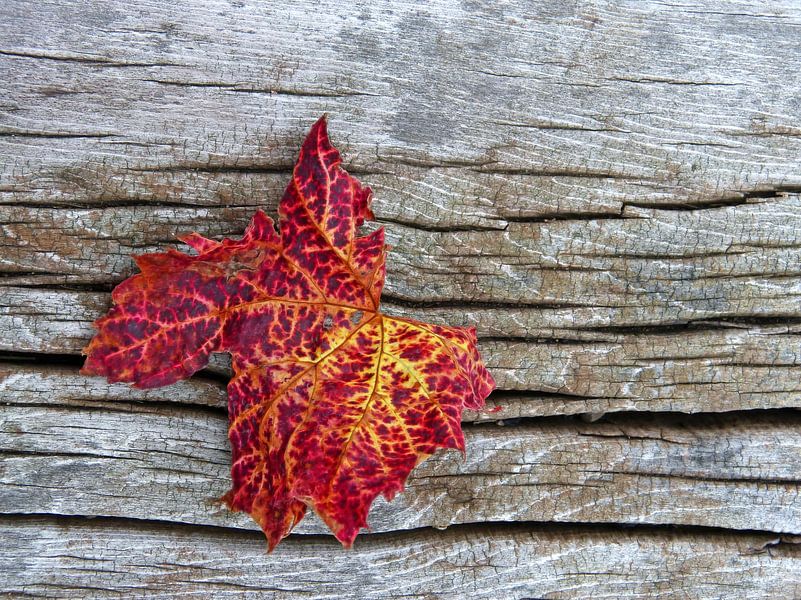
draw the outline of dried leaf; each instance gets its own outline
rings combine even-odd
[[[313,126],[300,151],[291,181],[280,203],[278,232],[269,216],[256,212],[242,239],[217,242],[193,233],[182,239],[198,253],[191,256],[174,250],[135,257],[141,272],[116,287],[110,312],[95,323],[98,333],[85,350],[88,356],[82,372],[145,388],[168,385],[205,367],[211,352],[231,352],[234,375],[228,386],[233,489],[224,497],[232,509],[250,513],[263,529],[272,550],[312,506],[345,546],[350,546],[361,528],[366,527],[369,507],[380,493],[389,499],[402,490],[409,471],[438,448],[465,449],[460,417],[464,408],[480,409],[495,384],[476,351],[475,329],[437,326],[380,314],[378,307],[385,274],[384,228],[360,237],[358,227],[373,216],[369,207],[372,192],[340,168],[340,154],[329,142],[324,117]]]

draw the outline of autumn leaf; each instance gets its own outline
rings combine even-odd
[[[329,143],[324,116],[314,125],[303,144],[291,180],[280,203],[278,230],[262,211],[255,213],[241,240],[214,241],[193,233],[181,239],[197,252],[193,256],[173,250],[135,257],[140,272],[115,287],[111,311],[95,323],[98,332],[84,352],[88,355],[82,372],[147,388],[171,384],[205,367],[212,352],[230,352],[234,374],[228,386],[233,489],[224,497],[231,509],[250,513],[264,530],[271,550],[287,535],[311,506],[347,548],[367,522],[368,509],[379,493],[389,499],[402,490],[410,470],[439,448],[465,449],[460,417],[464,408],[480,409],[495,383],[477,354],[475,328],[444,327],[380,314],[379,301],[385,276],[384,228],[360,237],[358,227],[371,218],[371,191],[341,169],[339,152]]]

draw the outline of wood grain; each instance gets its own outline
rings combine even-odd
[[[482,326],[479,347],[501,390],[520,394],[498,394],[490,400],[503,408],[494,418],[623,411],[628,410],[702,412],[798,407],[801,388],[801,330],[796,323],[758,326],[723,321],[680,328],[617,330],[586,332],[577,322],[576,329],[554,338],[544,329],[521,338],[496,338]],[[49,291],[10,287],[0,289],[0,350],[15,352],[78,354],[92,336],[91,322],[105,312],[109,302],[108,293]],[[470,318],[459,309],[414,309],[390,304],[386,310],[435,322],[470,325]],[[226,360],[219,357],[211,362],[209,370],[227,377],[231,370]],[[499,309],[484,309],[484,317],[502,319],[504,314]]]
[[[672,324],[713,318],[798,317],[801,295],[798,279],[801,261],[801,195],[788,195],[746,205],[696,211],[636,210],[625,219],[562,220],[539,223],[509,223],[504,230],[470,231],[430,231],[387,223],[387,238],[393,249],[389,257],[386,297],[409,302],[464,304],[497,303],[516,312],[537,307],[551,316],[551,328],[569,328],[577,320],[591,327]],[[135,272],[130,254],[154,251],[174,243],[176,236],[195,230],[207,236],[240,235],[253,209],[120,207],[86,210],[0,206],[0,220],[4,229],[2,270],[6,284],[112,284]],[[520,326],[508,331],[494,323],[495,332],[523,336]],[[573,309],[554,314],[553,309]]]
[[[0,524],[0,596],[266,598],[752,598],[801,596],[798,552],[801,409],[801,108],[798,102],[801,14],[798,2],[536,2],[380,2],[192,0],[188,3],[7,0],[0,5]],[[354,552],[342,553],[313,517],[271,557],[247,519],[228,515],[215,500],[228,487],[224,381],[230,367],[221,355],[199,376],[164,389],[143,391],[78,376],[81,349],[92,335],[91,322],[108,309],[111,287],[135,271],[130,255],[177,245],[175,235],[194,230],[212,237],[239,235],[256,206],[273,215],[303,134],[323,111],[348,168],[375,191],[374,210],[393,247],[383,305],[392,314],[478,328],[481,350],[501,387],[489,400],[499,413],[466,414],[467,458],[442,453],[421,465],[396,503],[379,503]]]
[[[799,88],[796,41],[801,16],[794,1],[774,2],[767,8],[756,2],[669,5],[649,2],[623,7],[613,3],[508,3],[501,7],[459,6],[443,0],[420,7],[389,0],[346,9],[334,1],[279,5],[244,2],[236,8],[220,0],[195,0],[191,9],[144,0],[128,9],[110,9],[102,2],[74,3],[65,29],[61,2],[43,2],[32,12],[24,0],[11,0],[3,12],[12,23],[1,47],[6,81],[14,81],[3,100],[7,113],[1,151],[12,159],[2,168],[9,201],[101,202],[106,199],[141,202],[224,201],[227,197],[252,205],[251,190],[272,189],[266,181],[248,173],[289,168],[308,118],[329,110],[338,127],[338,140],[355,169],[391,172],[383,190],[388,214],[425,223],[462,217],[475,197],[483,207],[472,219],[574,213],[618,212],[622,202],[677,205],[714,203],[765,190],[801,185],[797,162],[801,147],[794,96],[767,91]],[[439,170],[422,180],[413,168]]]
[[[407,485],[407,490],[395,503],[377,502],[369,518],[372,532],[469,523],[515,521],[676,524],[801,533],[801,508],[798,504],[801,466],[801,415],[764,413],[745,419],[734,415],[683,420],[669,417],[621,416],[594,423],[575,421],[538,421],[500,428],[489,424],[467,428],[465,453],[439,453],[416,468]],[[0,397],[8,405],[0,409],[0,449],[4,454],[0,510],[7,513],[46,513],[108,516],[224,526],[255,528],[248,516],[230,514],[218,499],[228,490],[230,461],[225,414],[196,404],[182,405],[167,400],[167,393],[155,391],[128,393],[128,403],[114,397],[124,387],[92,382],[83,389],[68,377],[39,376],[40,388],[31,390],[32,377],[20,378],[7,372]],[[323,533],[328,530],[315,518],[309,518],[297,528],[301,533]],[[183,385],[182,401],[200,395]]]
[[[604,532],[594,528],[491,527],[463,528],[435,533],[427,531],[360,538],[352,550],[344,553],[332,539],[287,539],[276,554],[266,555],[260,535],[208,529],[199,530],[158,524],[71,520],[61,524],[39,518],[7,521],[0,528],[7,550],[0,558],[0,583],[9,598],[21,595],[46,596],[56,593],[65,598],[145,596],[149,598],[209,598],[293,598],[307,596],[323,599],[446,598],[541,598],[570,599],[652,597],[668,599],[793,597],[801,593],[801,553],[794,537],[652,530]]]

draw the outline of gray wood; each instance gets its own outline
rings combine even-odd
[[[34,11],[25,0],[11,0],[3,8],[10,25],[3,38],[3,81],[15,81],[4,96],[3,153],[12,158],[3,169],[8,199],[73,202],[193,200],[208,174],[162,175],[158,171],[227,171],[288,169],[299,138],[310,117],[328,111],[339,124],[339,139],[354,167],[402,174],[407,165],[440,170],[422,185],[406,186],[406,176],[386,200],[400,215],[435,223],[440,218],[463,218],[466,197],[478,196],[490,221],[499,216],[609,211],[627,201],[651,204],[707,203],[737,198],[741,193],[801,185],[796,163],[801,150],[797,104],[792,94],[769,92],[799,88],[797,64],[800,12],[795,1],[667,5],[649,1],[621,7],[614,3],[509,3],[499,7],[459,6],[443,0],[421,7],[389,1],[344,7],[335,2],[229,6],[225,1],[197,0],[191,7],[143,0],[127,9],[100,2],[72,3],[66,15],[60,2],[40,3]],[[250,196],[251,179],[219,184],[222,196]],[[150,171],[130,174],[130,166]],[[438,187],[449,190],[440,201]]]
[[[730,416],[692,420],[688,423],[666,418],[623,417],[592,424],[571,421],[534,423],[500,428],[490,425],[467,428],[465,453],[440,453],[420,464],[409,479],[406,490],[394,503],[377,502],[370,516],[370,528],[376,532],[479,522],[540,521],[677,524],[801,533],[801,507],[798,503],[801,467],[801,416],[791,415],[753,417],[747,420]],[[225,414],[187,406],[102,400],[94,384],[85,394],[69,383],[49,397],[40,393],[35,402],[15,404],[16,394],[3,390],[0,400],[14,404],[0,409],[0,451],[5,453],[0,500],[1,512],[108,516],[224,526],[255,528],[247,515],[232,515],[219,500],[229,488],[230,459]],[[324,533],[327,529],[315,518],[308,518],[297,529],[303,533]]]
[[[483,418],[496,418],[634,410],[700,412],[800,407],[801,328],[791,320],[785,325],[758,326],[726,322],[710,322],[679,330],[586,330],[577,321],[575,330],[553,339],[545,329],[534,330],[522,340],[495,338],[484,326],[479,329],[481,352],[493,372],[500,389],[523,393],[523,397],[493,396],[490,404],[503,407],[500,412]],[[78,354],[92,336],[91,322],[105,312],[109,302],[108,293],[48,291],[9,287],[0,289],[0,350],[43,353]],[[390,304],[386,310],[435,322],[469,325],[472,317],[460,308],[412,309]],[[505,312],[489,308],[475,311],[501,324]],[[226,360],[213,360],[209,369],[223,375],[230,373]],[[505,317],[513,330],[515,321],[508,310]]]
[[[151,598],[264,598],[281,599],[307,596],[320,599],[473,598],[493,600],[498,598],[613,599],[626,597],[677,600],[688,598],[789,598],[801,595],[801,557],[796,537],[758,534],[678,533],[651,530],[606,532],[587,528],[462,528],[436,533],[426,531],[360,538],[352,550],[344,553],[332,539],[287,539],[273,555],[267,555],[259,535],[207,529],[195,530],[148,523],[90,522],[71,521],[61,524],[35,518],[5,522],[0,529],[7,550],[0,557],[0,584],[8,597],[57,595],[64,598],[146,597]]]
[[[0,354],[0,596],[77,597],[227,597],[748,598],[801,596],[797,541],[801,520],[798,496],[801,389],[801,124],[801,5],[797,2],[583,2],[431,3],[192,0],[188,3],[7,0],[0,5]],[[313,517],[269,558],[247,518],[228,515],[215,500],[226,489],[225,356],[216,356],[205,374],[164,389],[143,391],[78,376],[79,352],[91,336],[91,322],[108,308],[110,287],[135,271],[129,254],[164,249],[191,229],[215,237],[239,234],[256,206],[273,214],[305,130],[324,111],[347,167],[375,190],[374,210],[393,247],[383,303],[388,313],[478,328],[481,349],[502,391],[489,399],[498,413],[466,414],[468,457],[441,453],[418,467],[405,494],[371,515],[376,533],[361,536],[351,554],[341,552]]]
[[[682,323],[713,318],[798,317],[801,295],[798,279],[801,261],[801,196],[788,194],[747,205],[695,211],[633,210],[620,219],[560,220],[541,223],[511,223],[503,230],[438,232],[387,223],[387,238],[393,249],[388,258],[387,298],[418,302],[445,302],[455,304],[500,303],[525,315],[532,307],[549,316],[553,329],[574,329],[576,320],[588,327],[658,325]],[[163,249],[174,243],[176,235],[194,230],[211,237],[242,233],[253,209],[120,207],[86,210],[0,206],[4,228],[2,269],[7,284],[96,284],[117,282],[135,270],[130,254]],[[486,325],[496,335],[525,335],[527,326],[504,327],[496,321]]]

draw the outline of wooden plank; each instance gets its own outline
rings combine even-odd
[[[801,195],[789,195],[747,205],[694,211],[638,210],[630,218],[510,224],[504,231],[429,231],[388,223],[387,238],[393,248],[388,260],[387,297],[414,302],[444,302],[454,304],[501,303],[513,310],[531,308],[570,308],[599,313],[587,327],[669,324],[725,317],[800,317],[801,291],[798,275],[801,262]],[[208,236],[241,235],[252,209],[118,207],[90,210],[0,207],[3,256],[1,264],[6,285],[36,283],[109,284],[135,272],[131,255],[170,246],[176,235],[196,230]],[[560,316],[564,320],[579,316],[568,310]]]
[[[615,325],[617,318],[616,311],[604,308],[535,306],[527,307],[476,305],[401,304],[385,297],[381,309],[388,314],[414,318],[435,323],[477,327],[478,339],[505,339],[571,343],[586,342],[617,343],[632,335],[671,334],[683,332],[694,333],[716,329],[760,332],[782,331],[788,334],[798,331],[801,312],[793,310],[790,315],[759,318],[742,316],[713,318],[694,321],[635,326]],[[9,351],[67,354],[77,354],[88,342],[93,334],[92,322],[104,314],[111,305],[110,292],[79,291],[59,288],[12,286],[0,284],[0,350]],[[786,292],[793,296],[793,289],[785,287]]]
[[[801,592],[801,553],[793,538],[755,534],[642,531],[608,531],[586,528],[499,527],[463,528],[441,533],[419,532],[360,538],[352,550],[344,553],[333,539],[288,539],[269,556],[259,535],[208,529],[197,529],[142,523],[51,521],[42,519],[0,520],[4,548],[0,556],[0,585],[6,597],[49,596],[55,592],[62,598],[108,598],[133,595],[154,598],[292,598],[309,596],[320,599],[467,598],[543,598],[566,599],[619,598],[736,598],[797,597]]]
[[[799,87],[795,45],[801,12],[794,1],[774,2],[767,11],[758,2],[667,4],[647,1],[622,7],[606,2],[566,7],[559,1],[462,8],[444,0],[421,7],[389,0],[362,6],[352,15],[335,2],[299,2],[291,6],[247,4],[234,11],[222,0],[195,0],[191,10],[147,0],[112,12],[99,0],[74,6],[66,29],[59,2],[41,2],[33,12],[24,0],[9,0],[3,10],[11,26],[2,46],[6,110],[0,152],[14,159],[2,166],[2,183],[7,202],[97,202],[109,198],[130,201],[194,201],[193,188],[218,188],[206,200],[250,203],[250,186],[272,190],[270,184],[235,173],[289,168],[302,131],[315,116],[330,110],[339,140],[356,169],[387,172],[401,183],[381,182],[394,217],[432,224],[457,220],[492,225],[497,219],[559,213],[616,213],[625,202],[651,204],[713,203],[751,193],[801,185],[796,159],[801,153],[798,107],[790,95],[764,91]],[[421,186],[419,173],[403,171],[405,167],[438,170]],[[153,178],[130,174],[133,166]]]
[[[676,418],[619,416],[592,424],[573,421],[538,421],[515,427],[476,426],[466,430],[467,453],[441,453],[418,466],[410,478],[405,493],[393,504],[378,501],[369,521],[374,532],[478,522],[539,521],[677,524],[801,533],[798,474],[801,470],[801,417],[794,414],[755,414],[747,419],[730,416],[699,418],[686,422]],[[89,389],[85,397],[74,390],[39,395],[37,404],[17,403],[15,395],[3,392],[4,407],[0,408],[0,449],[4,453],[0,509],[5,514],[22,512],[108,516],[254,528],[248,516],[228,513],[219,500],[229,487],[230,454],[226,437],[227,420],[223,412],[178,405],[101,402]],[[314,517],[301,523],[300,533],[322,533],[328,530]]]
[[[38,365],[23,361],[0,362],[0,398],[11,403],[36,405],[50,403],[68,406],[106,406],[113,408],[125,404],[170,403],[175,405],[204,406],[225,410],[227,405],[225,385],[222,381],[199,376],[163,388],[140,390],[125,384],[110,384],[100,378],[90,378],[79,375],[75,366]],[[663,390],[663,398],[651,398],[571,395],[567,393],[519,392],[494,393],[488,400],[488,407],[492,412],[464,411],[463,422],[490,422],[509,423],[521,418],[547,417],[558,415],[580,415],[585,418],[597,419],[604,414],[625,411],[639,412],[659,408],[676,412],[719,412],[750,409],[792,408],[798,406],[797,393],[789,389],[768,391],[766,382],[775,382],[775,378],[766,376],[754,384],[762,388],[747,392],[742,383],[736,392],[732,382],[729,392],[710,397],[707,404],[698,404],[698,384],[694,396],[690,385],[686,384],[686,395],[680,399],[669,397],[669,390]],[[747,376],[757,376],[756,371],[747,371]]]
[[[126,384],[113,384],[100,377],[86,377],[79,374],[76,366],[62,365],[40,365],[22,361],[10,362],[0,362],[0,401],[16,405],[98,407],[117,408],[136,403],[143,411],[147,404],[174,404],[178,409],[181,405],[212,408],[222,411],[227,411],[227,396],[223,382],[201,377],[194,377],[162,388],[138,389]]]
[[[506,339],[480,339],[480,349],[501,390],[534,393],[531,402],[509,397],[509,412],[498,413],[497,418],[632,410],[706,412],[770,408],[799,407],[801,348],[799,325],[750,326],[724,322],[701,324],[695,327],[661,330],[636,329],[629,332],[601,331],[585,340],[581,322],[576,322],[574,331],[560,330],[562,338],[550,339],[548,328],[535,329],[521,341]],[[77,354],[92,336],[91,321],[103,314],[108,304],[108,294],[0,287],[0,351]],[[464,325],[476,323],[460,309],[411,309],[389,304],[388,311],[436,322]],[[500,327],[505,313],[490,308],[474,310],[473,315],[479,314],[479,336],[492,336],[491,326],[485,324],[494,320]],[[229,373],[226,361],[214,360],[210,369],[222,374]],[[514,335],[515,319],[507,313],[509,335]]]

